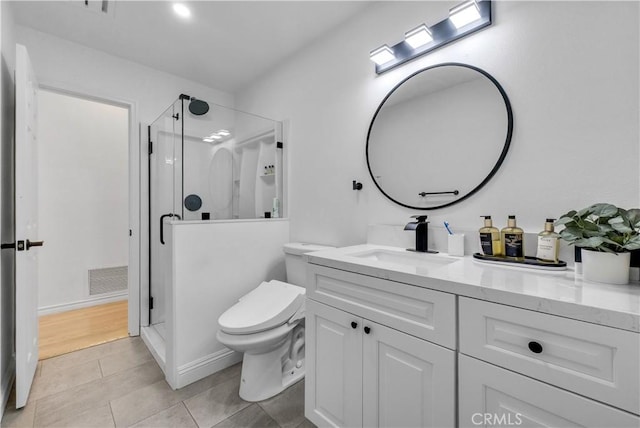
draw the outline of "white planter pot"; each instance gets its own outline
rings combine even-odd
[[[630,262],[630,253],[611,253],[588,250],[583,247],[581,252],[583,272],[583,277],[585,280],[612,284],[628,284],[629,280]]]

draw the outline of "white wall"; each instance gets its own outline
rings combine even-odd
[[[73,305],[103,296],[89,296],[88,269],[128,266],[128,135],[128,110],[121,107],[42,90],[38,97],[39,121],[38,128],[39,156],[38,175],[39,201],[39,232],[46,242],[39,254],[39,306],[41,311],[61,309],[69,309]]]
[[[233,95],[123,59],[107,54],[103,52],[19,25],[16,28],[16,38],[18,42],[25,45],[29,51],[33,65],[41,84],[45,85],[71,89],[88,95],[125,101],[132,101],[136,103],[138,120],[144,124],[151,123],[183,93],[226,106],[233,106]]]
[[[217,341],[215,335],[219,328],[217,319],[241,297],[256,287],[263,281],[274,279],[285,280],[286,276],[283,245],[289,241],[289,221],[285,219],[266,220],[237,220],[229,222],[222,221],[207,223],[173,222],[167,233],[171,234],[172,260],[172,283],[169,291],[171,295],[167,308],[166,338],[167,342],[166,369],[167,380],[173,388],[180,388],[236,362],[240,356]]]
[[[15,51],[14,22],[11,7],[7,2],[0,2],[0,44],[1,48],[0,67],[0,139],[0,241],[4,243],[13,242],[15,238],[14,217],[14,180],[13,176],[14,136],[14,85]],[[9,250],[3,250],[0,254],[0,278],[1,282],[0,301],[0,417],[2,416],[9,394],[9,389],[14,376],[15,311],[14,252]]]
[[[481,226],[479,215],[492,214],[498,227],[502,227],[508,214],[517,214],[520,225],[532,233],[542,230],[544,219],[600,201],[607,201],[626,207],[640,206],[639,167],[639,103],[638,92],[639,21],[638,2],[495,2],[493,26],[377,77],[367,53],[377,46],[399,42],[405,31],[424,21],[430,25],[443,19],[453,2],[378,2],[326,38],[314,44],[235,98],[238,108],[271,117],[289,120],[291,239],[341,245],[365,242],[367,224],[383,223],[404,224],[415,211],[394,205],[376,190],[367,170],[365,156],[366,133],[377,105],[396,83],[422,67],[445,62],[464,62],[488,71],[502,84],[512,103],[514,118],[513,143],[501,170],[478,194],[452,207],[428,212],[434,228],[447,219],[454,228],[476,230]],[[353,178],[363,182],[365,188],[358,193],[350,189]]]

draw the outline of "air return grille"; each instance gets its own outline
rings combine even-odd
[[[69,4],[81,7],[85,10],[102,14],[113,17],[114,2],[111,0],[69,0]]]
[[[107,294],[127,290],[128,266],[122,266],[120,267],[102,268],[89,270],[89,295],[94,296],[94,295]]]

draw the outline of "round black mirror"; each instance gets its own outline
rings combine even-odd
[[[366,155],[370,174],[377,187],[387,198],[400,205],[414,209],[428,210],[445,207],[466,199],[482,188],[494,175],[505,159],[511,140],[513,125],[513,115],[507,95],[495,78],[477,67],[456,63],[445,63],[425,68],[405,78],[387,94],[374,114],[367,136]]]

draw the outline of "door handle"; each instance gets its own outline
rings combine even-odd
[[[34,241],[26,240],[26,246],[25,245],[25,241],[21,240],[16,241],[18,242],[6,243],[0,244],[0,249],[17,249],[17,251],[25,251],[25,246],[27,251],[32,247],[41,247],[44,245],[44,241]]]
[[[164,227],[164,219],[167,217],[177,217],[178,219],[182,219],[181,218],[178,214],[169,213],[167,214],[161,215],[160,220],[160,243],[165,246],[164,237],[163,239]]]
[[[44,241],[31,241],[27,239],[26,242],[26,248],[27,252],[31,247],[41,247],[44,245]]]

